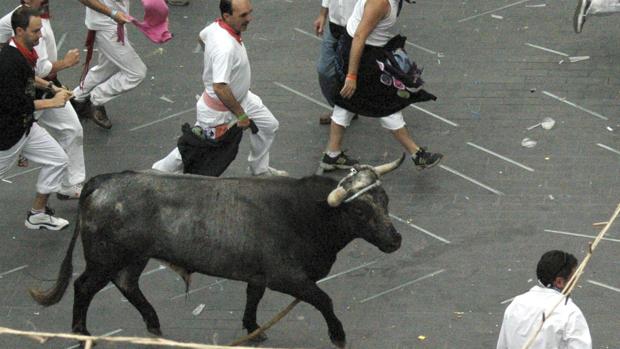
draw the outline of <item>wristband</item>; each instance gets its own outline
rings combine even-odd
[[[346,77],[347,80],[350,80],[357,81],[357,74],[347,74]]]
[[[110,16],[113,20],[115,18],[118,13],[118,10],[114,9],[112,9],[111,12]]]
[[[248,119],[249,118],[246,113],[243,113],[237,116],[238,121],[243,121]]]

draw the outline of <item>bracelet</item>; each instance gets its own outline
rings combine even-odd
[[[248,119],[249,118],[246,113],[243,113],[237,116],[238,121],[243,121]]]
[[[347,74],[346,77],[347,80],[350,80],[357,81],[357,74]]]
[[[111,12],[110,16],[113,20],[115,18],[118,13],[118,10],[114,9],[112,9]]]

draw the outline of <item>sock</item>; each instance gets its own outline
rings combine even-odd
[[[421,153],[422,149],[420,148],[418,148],[414,154],[411,154],[411,158],[414,160],[416,160],[417,159],[419,154]]]
[[[337,151],[335,152],[327,150],[326,153],[330,158],[335,158],[339,156],[342,152],[341,151]]]
[[[46,210],[45,209],[39,210],[37,210],[33,208],[32,207],[30,211],[34,216],[34,214],[45,213]]]

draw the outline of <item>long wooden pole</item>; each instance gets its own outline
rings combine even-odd
[[[0,327],[0,335],[5,334],[24,336],[33,339],[42,343],[51,338],[56,338],[71,339],[85,342],[85,347],[89,348],[97,342],[130,343],[151,346],[186,348],[199,349],[228,349],[231,347],[215,345],[210,345],[195,343],[180,342],[159,338],[129,337],[107,337],[89,336],[64,333],[57,333],[26,331],[20,331],[4,327]],[[248,349],[254,349],[252,348],[245,348]]]
[[[580,264],[567,283],[562,292],[563,297],[560,298],[549,311],[543,313],[541,321],[535,332],[532,333],[525,344],[521,349],[529,349],[540,332],[546,320],[551,316],[558,305],[566,300],[576,286],[578,281],[591,258],[595,249],[616,219],[620,213],[620,203],[617,207],[611,218],[606,224],[605,226],[597,236],[593,242],[589,243],[589,247],[587,255]]]

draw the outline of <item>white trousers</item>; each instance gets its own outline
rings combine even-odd
[[[34,123],[31,128],[29,135],[25,135],[11,148],[4,151],[0,151],[0,178],[3,178],[10,168],[17,163],[20,152],[27,159],[42,165],[38,178],[36,186],[37,193],[46,194],[59,191],[65,174],[68,161],[67,156],[60,145],[52,138],[48,132],[36,123]]]
[[[589,8],[586,15],[605,15],[620,12],[620,0],[592,0]]]
[[[143,81],[146,76],[147,68],[132,46],[126,34],[124,44],[117,41],[117,34],[116,30],[101,30],[96,33],[94,48],[98,49],[98,60],[97,65],[91,68],[86,77],[82,88],[78,86],[73,91],[77,100],[83,100],[90,95],[90,101],[95,105],[102,105],[113,99],[122,93],[131,90],[139,85]]]
[[[83,129],[76,113],[70,102],[66,103],[64,108],[58,108],[48,109],[36,112],[35,115],[38,120],[37,122],[42,126],[55,138],[66,154],[68,158],[68,164],[66,174],[62,182],[63,187],[69,187],[84,182],[85,178],[85,165],[83,147]]]
[[[403,116],[401,110],[388,116],[379,118],[381,124],[383,128],[394,131],[403,128],[406,124],[404,121]],[[346,128],[349,126],[351,121],[355,114],[337,105],[335,105],[332,113],[331,120],[337,124]]]
[[[253,120],[259,130],[258,134],[246,133],[250,135],[250,152],[248,159],[250,170],[254,175],[263,173],[267,171],[269,166],[269,151],[275,137],[276,132],[279,126],[279,122],[267,108],[263,104],[261,99],[250,91],[240,102],[247,115]],[[204,128],[215,126],[230,122],[235,116],[230,112],[222,112],[211,109],[204,102],[201,97],[197,103],[197,120],[196,124]],[[177,147],[175,149],[162,159],[153,164],[152,168],[158,170],[166,172],[182,172],[183,168],[182,159]]]

